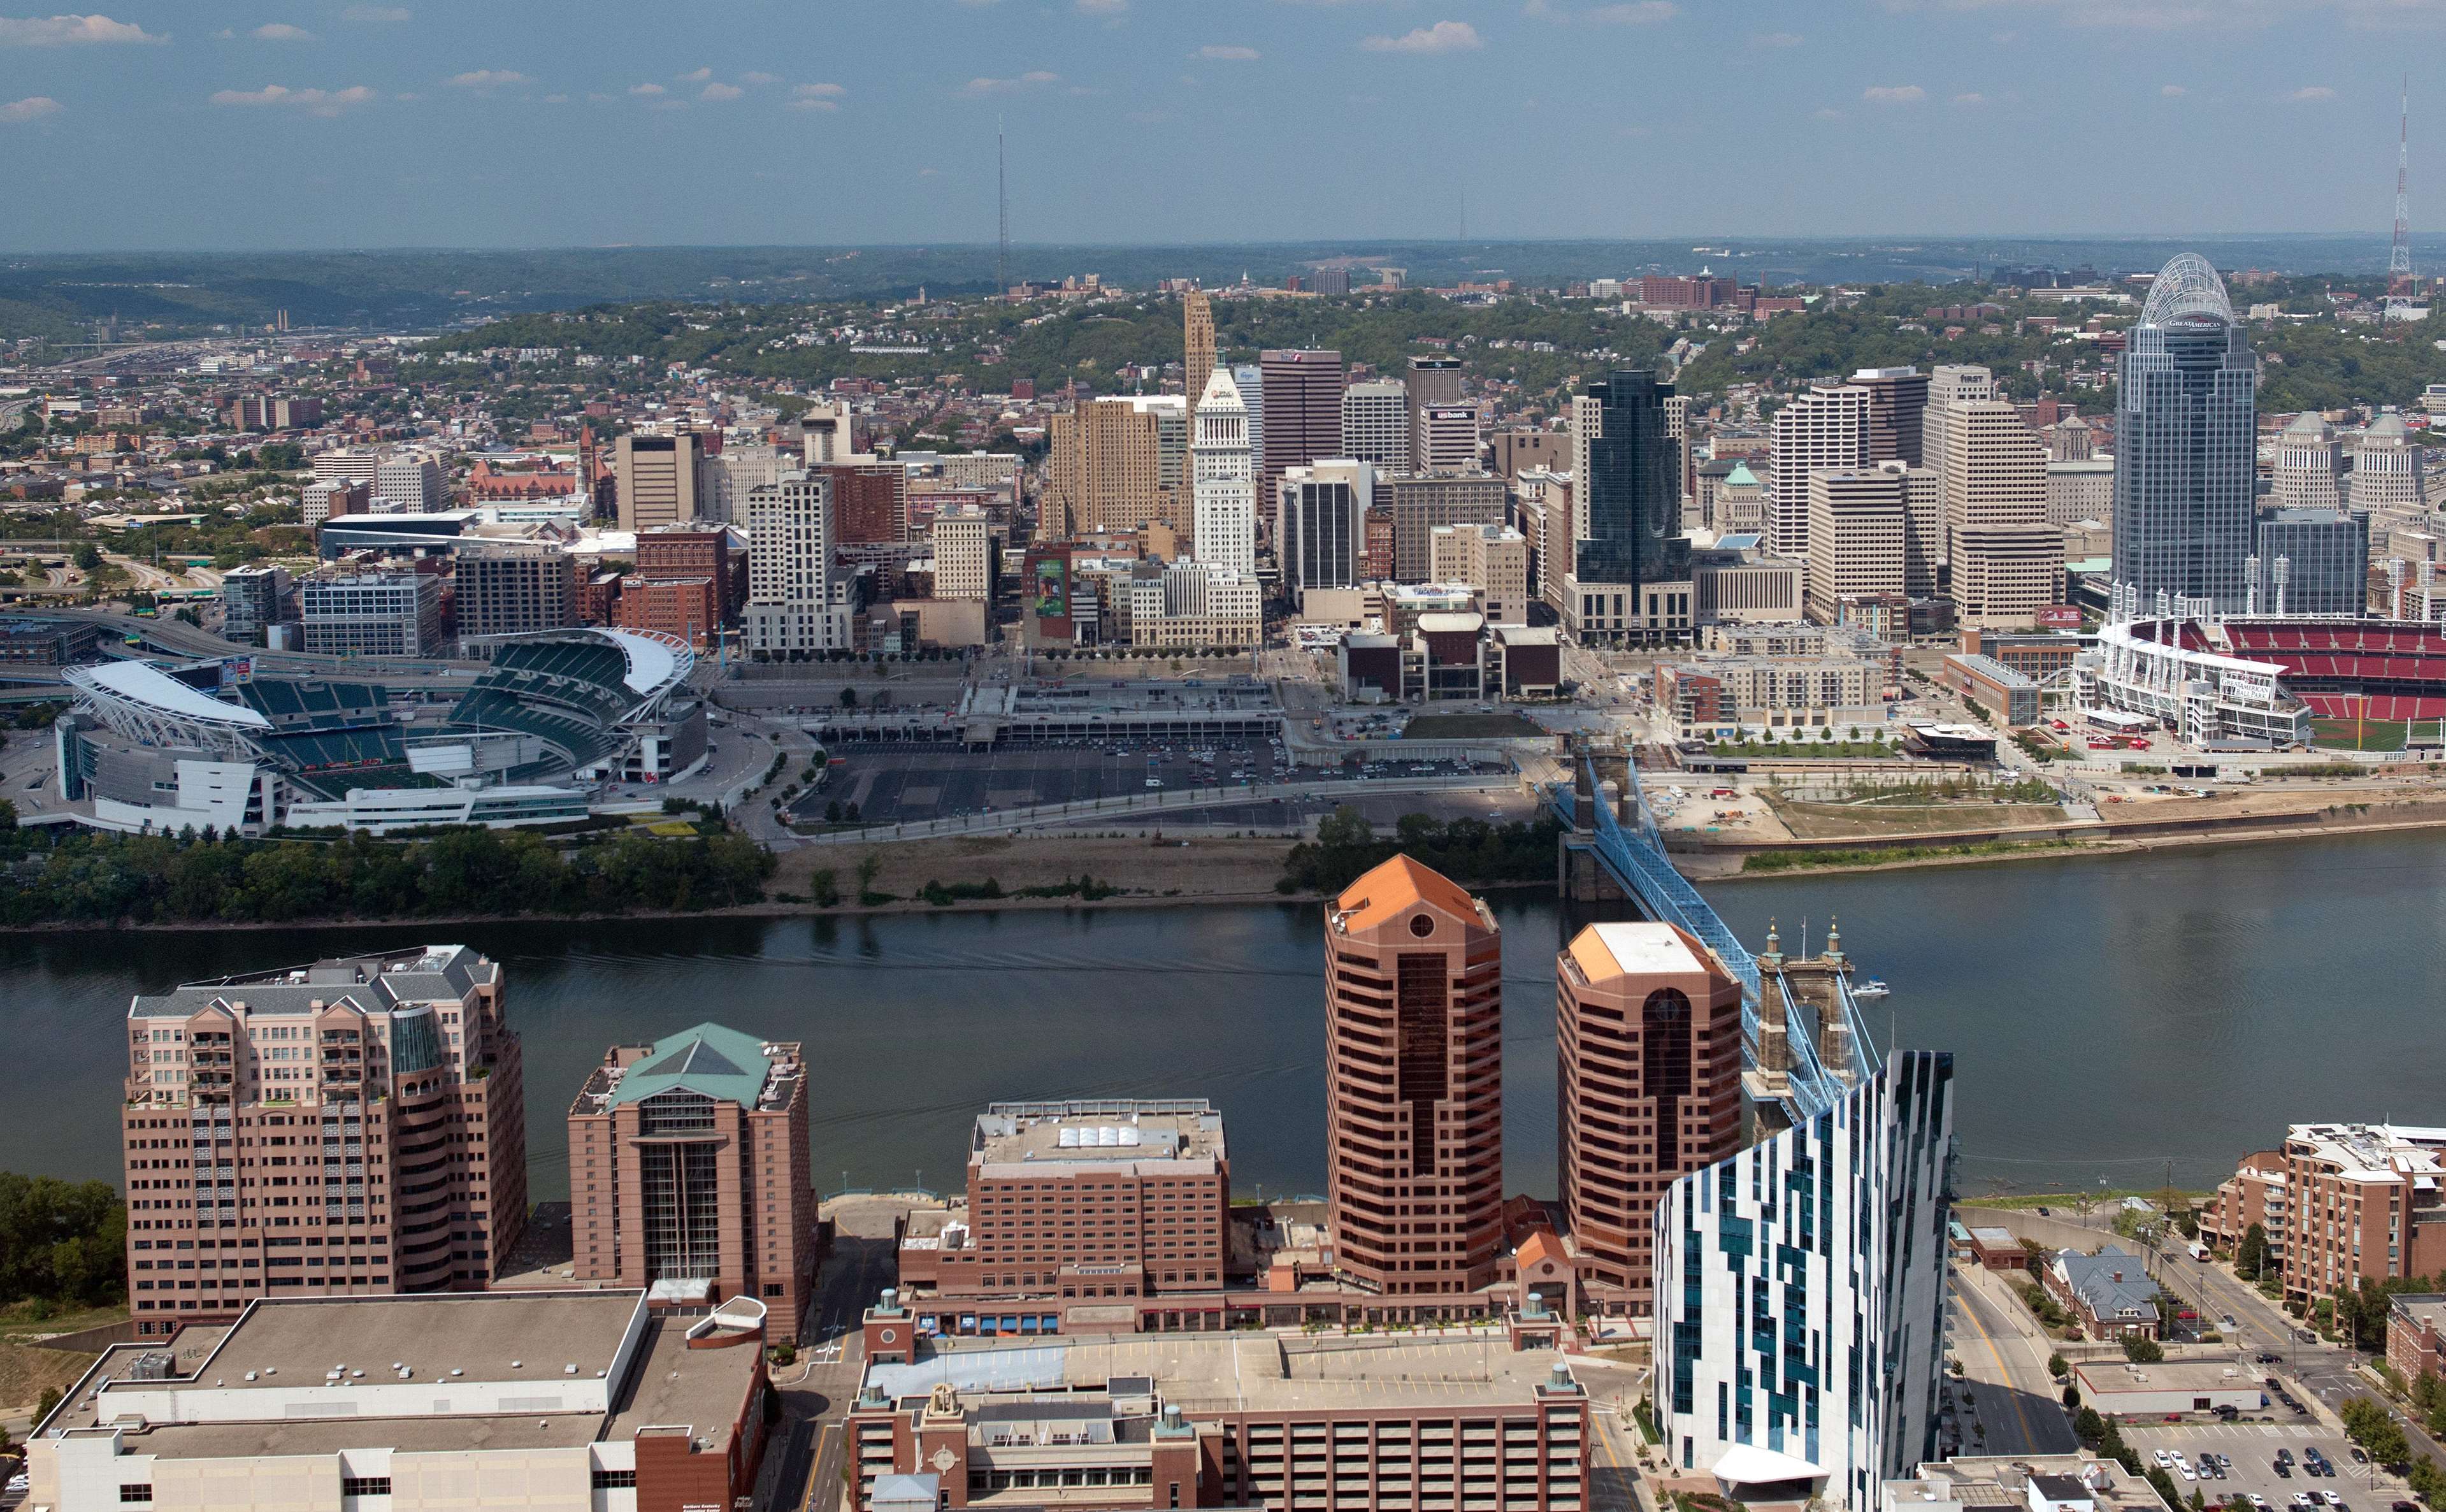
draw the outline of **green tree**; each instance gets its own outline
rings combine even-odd
[[[2265,1229],[2261,1224],[2253,1223],[2248,1227],[2236,1248],[2235,1268],[2238,1276],[2252,1280],[2258,1279],[2264,1272],[2268,1257],[2268,1248]]]
[[[2140,1334],[2126,1334],[2122,1341],[2123,1351],[2128,1360],[2134,1363],[2156,1363],[2164,1358],[2163,1349],[2155,1340]]]
[[[2075,1432],[2079,1443],[2094,1449],[2098,1447],[2106,1436],[2110,1425],[2092,1408],[2084,1406],[2079,1408],[2075,1422]]]
[[[2050,1353],[2046,1366],[2049,1374],[2054,1377],[2062,1377],[2067,1372],[2067,1363],[2060,1353]]]

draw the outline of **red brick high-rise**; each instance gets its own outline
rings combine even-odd
[[[833,479],[836,517],[834,535],[836,545],[894,543],[907,539],[907,489],[905,469],[897,462],[868,463],[835,463],[818,468]]]
[[[1637,1314],[1650,1311],[1651,1223],[1655,1206],[1674,1179],[1737,1154],[1740,1137],[1740,985],[1713,952],[1679,928],[1659,922],[1609,922],[1584,927],[1556,957],[1560,1200],[1571,1232],[1577,1275],[1599,1295],[1616,1295]]]
[[[1452,1295],[1492,1283],[1501,1248],[1500,940],[1498,927],[1485,906],[1454,882],[1403,855],[1364,874],[1339,897],[1326,919],[1328,1204],[1337,1270],[1349,1280],[1390,1295]]]

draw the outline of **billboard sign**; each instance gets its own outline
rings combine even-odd
[[[1033,613],[1038,619],[1066,619],[1069,612],[1067,585],[1068,561],[1065,557],[1040,558],[1034,564]]]

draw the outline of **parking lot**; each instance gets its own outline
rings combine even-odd
[[[2156,1451],[2180,1452],[2191,1463],[2195,1477],[2202,1453],[2219,1454],[2233,1462],[2225,1478],[2187,1479],[2178,1466],[2167,1468],[2185,1496],[2195,1489],[2211,1503],[2252,1495],[2265,1500],[2271,1512],[2287,1512],[2298,1493],[2312,1492],[2337,1497],[2346,1512],[2382,1512],[2407,1495],[2400,1484],[2380,1473],[2374,1490],[2370,1466],[2353,1460],[2351,1446],[2343,1434],[2306,1422],[2243,1422],[2225,1424],[2188,1422],[2176,1424],[2126,1424],[2121,1430],[2124,1440],[2141,1456],[2144,1465],[2154,1465]],[[2335,1476],[2312,1476],[2302,1466],[2306,1449],[2314,1446],[2335,1465]],[[2272,1466],[2279,1450],[2290,1450],[2289,1474],[2280,1475]]]
[[[825,784],[796,805],[803,817],[819,820],[830,803],[856,804],[862,822],[896,823],[1193,787],[1229,786],[1282,781],[1288,766],[1264,740],[1152,747],[1071,745],[1009,745],[981,754],[937,746],[844,747]]]

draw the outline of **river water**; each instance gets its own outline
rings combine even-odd
[[[818,1184],[955,1186],[971,1118],[992,1098],[1208,1096],[1223,1107],[1238,1190],[1320,1192],[1324,1169],[1320,918],[1313,904],[783,919],[0,936],[0,1169],[117,1180],[122,1017],[131,995],[193,979],[437,938],[461,939],[506,963],[510,1017],[524,1038],[534,1197],[565,1196],[565,1109],[605,1045],[652,1038],[706,1018],[808,1046]],[[1895,992],[1868,1014],[1879,1043],[1955,1051],[1965,1193],[2161,1182],[2209,1186],[2295,1120],[2383,1120],[2446,1125],[2446,837],[2405,834],[1712,885],[1710,898],[1754,948],[1775,917],[1790,953],[1839,916],[1845,949]],[[1497,895],[1505,939],[1505,1147],[1507,1189],[1551,1194],[1554,1179],[1552,963],[1562,918],[1551,897],[1524,892]]]

